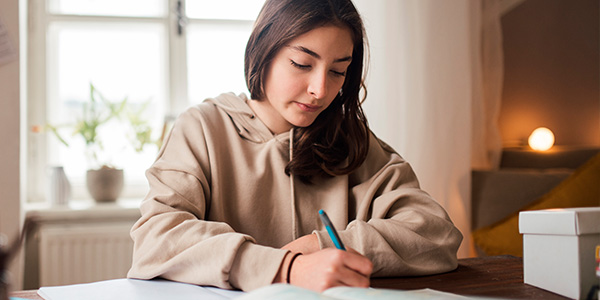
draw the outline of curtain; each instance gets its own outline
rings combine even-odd
[[[476,74],[474,84],[478,95],[473,98],[472,108],[473,124],[477,125],[472,128],[472,168],[486,170],[499,168],[500,163],[502,144],[498,123],[501,102],[504,72],[504,67],[502,41],[501,18],[503,8],[501,0],[482,0],[481,5],[481,23],[474,35],[479,35],[481,39],[478,51],[481,57],[474,64]]]
[[[466,257],[474,255],[471,238],[471,167],[490,168],[497,163],[499,156],[499,139],[495,122],[499,108],[502,68],[499,22],[499,13],[493,21],[482,21],[483,17],[489,18],[493,13],[484,13],[484,9],[497,7],[494,0],[475,1],[465,0],[442,1],[434,0],[354,0],[364,19],[370,46],[370,69],[367,79],[368,96],[364,106],[369,122],[375,134],[392,146],[413,166],[423,189],[430,193],[448,212],[454,223],[465,236],[458,257]]]
[[[22,153],[26,153],[22,149],[20,138],[25,135],[21,130],[23,122],[20,102],[22,97],[20,93],[21,82],[20,72],[23,68],[21,61],[12,55],[0,64],[0,142],[0,153],[2,153],[0,160],[0,189],[2,193],[0,200],[0,234],[6,235],[8,243],[19,233],[24,214],[21,203],[23,196],[21,192],[22,176],[20,165]],[[17,54],[20,50],[20,39],[25,38],[19,35],[23,25],[19,21],[19,0],[1,0],[0,5],[0,30],[3,34],[4,42],[10,44]],[[7,269],[12,275],[9,279],[11,284],[10,288],[14,290],[22,289],[23,265],[23,250],[13,259]]]

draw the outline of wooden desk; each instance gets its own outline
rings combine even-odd
[[[509,256],[495,256],[491,257],[461,259],[457,270],[447,273],[428,276],[416,277],[376,278],[372,279],[371,287],[409,290],[427,288],[468,296],[477,296],[498,297],[508,299],[569,299],[561,296],[523,283],[523,266],[521,258]],[[19,291],[10,293],[12,297],[18,297],[27,299],[44,300],[34,291]]]
[[[36,290],[29,290],[25,291],[18,291],[12,292],[10,293],[10,297],[16,297],[26,299],[39,300],[43,300],[43,298],[38,295]]]
[[[496,297],[510,299],[569,299],[560,295],[523,283],[523,267],[522,258],[510,256],[494,256],[490,257],[460,259],[457,270],[447,273],[421,277],[377,278],[371,280],[371,287],[410,290],[428,288],[468,296],[479,296]]]

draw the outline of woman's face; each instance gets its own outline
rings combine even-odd
[[[259,116],[275,134],[289,130],[292,126],[303,127],[311,125],[320,113],[330,105],[340,90],[344,82],[347,69],[352,59],[353,44],[351,33],[347,28],[334,26],[324,26],[312,30],[292,40],[277,53],[268,68],[265,79],[265,98],[260,103],[262,114],[257,112]]]

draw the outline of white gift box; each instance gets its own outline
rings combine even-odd
[[[595,247],[600,244],[600,207],[588,207],[584,208],[554,209],[519,212],[519,230],[523,235],[524,282],[531,285],[574,299],[585,299],[592,286],[598,281],[595,272]]]

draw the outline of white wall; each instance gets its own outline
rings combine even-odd
[[[12,239],[19,229],[21,215],[20,204],[20,119],[20,85],[19,60],[17,59],[0,65],[0,232],[7,235]],[[1,0],[0,5],[0,19],[7,30],[11,42],[17,54],[19,49],[19,0]],[[21,272],[20,263],[13,263],[9,268],[12,274],[13,289],[21,289]]]

